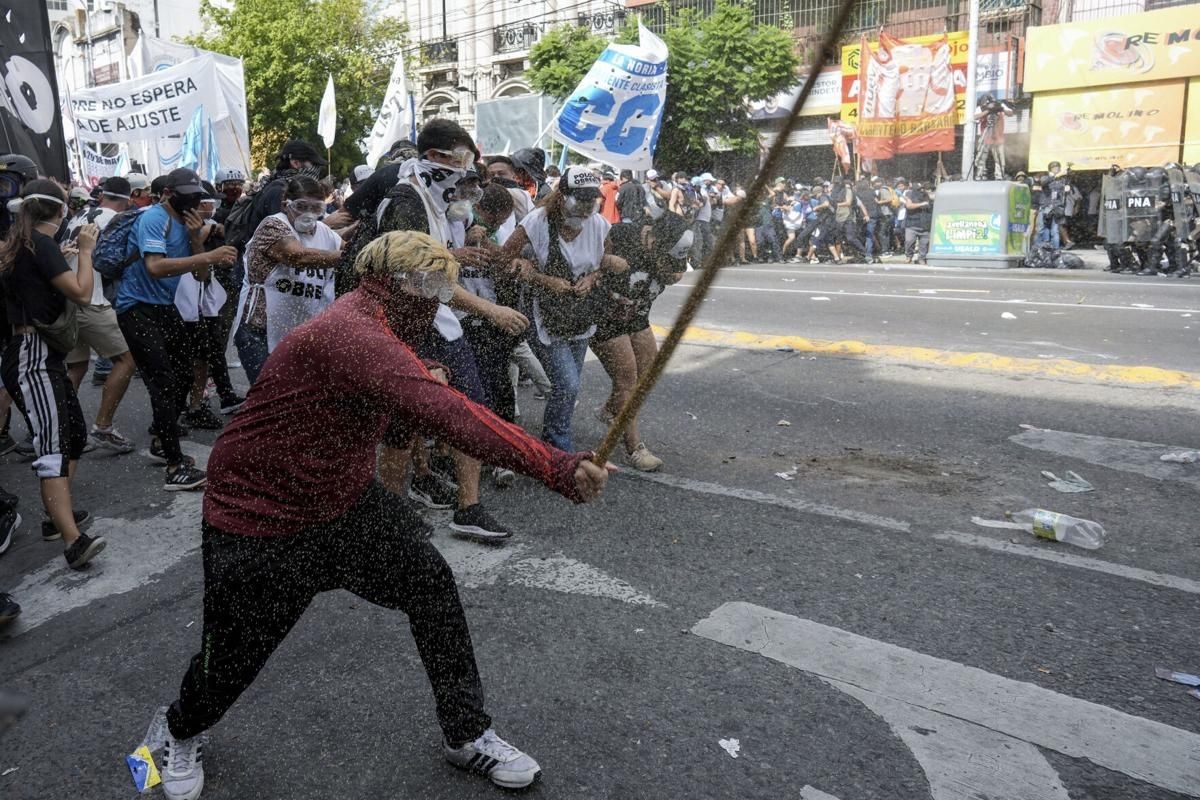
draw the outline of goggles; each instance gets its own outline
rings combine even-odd
[[[453,296],[454,288],[445,272],[398,272],[393,275],[393,280],[397,287],[409,294],[428,299],[436,299],[442,303],[448,303]]]
[[[427,151],[427,155],[433,155],[451,162],[450,166],[458,169],[465,170],[471,168],[474,163],[475,156],[474,151],[466,147],[460,146],[451,150],[447,150],[431,148]]]
[[[326,209],[324,202],[316,200],[290,200],[288,203],[288,208],[298,215],[303,214],[315,214],[324,217]]]

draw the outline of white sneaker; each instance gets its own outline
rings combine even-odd
[[[504,788],[517,789],[527,787],[539,778],[541,773],[540,766],[530,757],[498,737],[494,730],[489,728],[475,741],[456,748],[447,743],[443,746],[445,758],[457,767],[489,777],[492,782]]]
[[[205,738],[203,734],[184,740],[176,740],[168,731],[164,746],[161,776],[164,793],[167,800],[196,800],[200,795],[204,785],[203,760],[203,747]]]
[[[626,454],[625,460],[628,465],[640,471],[651,472],[656,471],[663,465],[663,461],[648,450],[644,443],[639,443],[636,449],[632,452]]]
[[[497,488],[510,488],[514,485],[516,476],[512,470],[496,467],[493,474],[494,483]]]

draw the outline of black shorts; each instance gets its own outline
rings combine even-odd
[[[646,329],[650,327],[648,312],[636,313],[631,319],[620,313],[601,314],[597,322],[597,329],[591,340],[600,343],[609,341],[623,335],[631,335]]]
[[[87,431],[81,406],[64,364],[64,355],[51,350],[37,333],[14,334],[5,347],[2,368],[4,386],[24,416],[32,434],[36,457],[32,467],[40,479],[69,477],[69,462],[80,458],[87,440]]]

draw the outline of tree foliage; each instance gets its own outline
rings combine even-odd
[[[765,100],[794,84],[799,63],[792,38],[780,28],[754,24],[752,5],[738,0],[718,0],[713,12],[705,16],[692,9],[666,10],[666,26],[661,35],[669,50],[666,104],[654,161],[668,169],[700,170],[709,166],[713,160],[706,139],[717,136],[739,152],[756,153],[759,137],[748,116],[747,101]],[[565,99],[578,84],[608,42],[578,26],[566,26],[550,31],[531,51],[530,85],[559,100]],[[637,23],[631,19],[616,38],[619,43],[637,42]]]
[[[273,167],[281,145],[290,138],[302,138],[319,149],[324,146],[316,132],[320,104],[329,72],[333,75],[337,100],[338,126],[331,160],[334,173],[344,175],[364,158],[359,144],[370,131],[387,85],[395,54],[407,42],[407,26],[400,20],[372,15],[365,0],[232,0],[219,4],[210,0],[200,0],[206,33],[191,38],[191,44],[244,59],[252,160],[256,167]]]
[[[532,88],[536,91],[561,100],[571,93],[605,48],[607,43],[602,37],[592,34],[589,28],[577,25],[563,25],[547,32],[530,50],[529,57],[531,66],[528,76]]]

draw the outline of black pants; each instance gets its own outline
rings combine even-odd
[[[437,549],[427,541],[428,528],[402,499],[373,482],[354,507],[340,518],[286,537],[251,537],[226,533],[204,523],[202,550],[205,579],[202,649],[192,659],[167,718],[171,734],[178,739],[193,737],[217,723],[254,679],[318,593],[343,588],[376,605],[405,612],[433,691],[439,721],[448,742],[474,741],[490,726],[468,627],[451,570]]]
[[[136,364],[141,373],[151,400],[153,415],[152,432],[160,439],[167,462],[173,466],[183,461],[176,427],[179,416],[187,407],[188,396],[193,380],[193,347],[186,326],[174,305],[151,305],[142,303],[118,314],[118,322]]]
[[[489,409],[508,422],[515,422],[516,400],[509,372],[509,359],[518,339],[486,321],[468,318],[463,320],[463,330],[474,354],[479,380],[483,387]]]
[[[186,323],[192,330],[196,350],[195,358],[207,362],[209,376],[213,381],[222,404],[231,404],[237,396],[229,375],[226,354],[232,318],[225,320],[223,316],[213,317],[201,317],[197,323]]]

